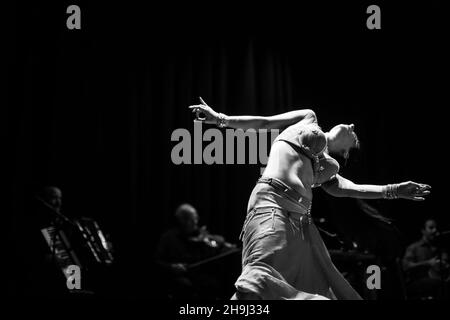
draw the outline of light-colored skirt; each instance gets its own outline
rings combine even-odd
[[[335,267],[319,233],[313,222],[309,213],[309,207],[302,205],[302,199],[296,201],[279,189],[264,183],[258,183],[253,190],[249,203],[249,210],[242,230],[241,237],[243,242],[242,263],[242,272],[235,284],[237,290],[241,293],[250,293],[260,298],[273,300],[278,299],[314,300],[327,299],[362,299],[359,295],[350,285]],[[306,199],[303,203],[309,203]]]

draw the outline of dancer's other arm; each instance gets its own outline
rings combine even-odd
[[[303,120],[307,120],[311,122],[317,122],[315,113],[310,109],[302,109],[271,116],[251,116],[247,115],[243,116],[228,116],[215,111],[200,98],[201,105],[193,105],[188,107],[197,115],[197,119],[200,119],[198,114],[202,113],[205,118],[201,120],[209,124],[217,124],[222,123],[223,126],[238,129],[282,129]]]
[[[337,174],[334,178],[327,182],[322,184],[322,188],[329,194],[336,197],[348,197],[364,199],[376,199],[385,198],[392,199],[399,198],[420,201],[426,200],[423,198],[431,193],[429,185],[417,183],[411,181],[388,185],[379,185],[357,184]]]

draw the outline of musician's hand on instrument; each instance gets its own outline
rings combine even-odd
[[[175,263],[171,265],[171,267],[172,271],[176,274],[182,274],[186,272],[187,270],[187,268],[186,264],[180,263]]]
[[[225,241],[225,238],[223,236],[219,235],[210,235],[211,239],[215,240],[216,241],[218,245],[223,245]]]
[[[227,242],[225,241],[223,245],[225,247],[223,248],[229,249],[233,249],[237,248],[237,245],[232,243]]]
[[[398,184],[398,194],[399,198],[408,199],[410,200],[421,201],[425,200],[425,196],[429,195],[431,192],[431,186],[424,184],[417,183],[410,181]]]
[[[189,109],[193,110],[191,111],[196,114],[196,120],[204,122],[208,124],[216,124],[219,114],[213,110],[210,106],[207,105],[201,97],[200,98],[200,103],[202,104],[189,106]],[[201,113],[204,117],[200,117]]]
[[[428,260],[427,261],[427,265],[432,268],[433,268],[439,265],[440,263],[440,259],[436,258],[438,257],[434,257]]]

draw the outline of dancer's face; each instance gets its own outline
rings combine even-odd
[[[329,132],[333,139],[329,143],[329,149],[331,153],[337,154],[345,158],[348,158],[349,153],[352,148],[358,147],[359,142],[354,130],[355,127],[354,124],[341,124],[336,126]]]

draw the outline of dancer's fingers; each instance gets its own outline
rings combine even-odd
[[[421,190],[421,191],[430,190],[431,188],[431,186],[426,184],[416,183],[415,182],[415,186]]]
[[[426,198],[416,196],[415,198],[414,196],[412,200],[417,201],[424,201],[425,199]]]
[[[191,112],[196,114],[196,118],[199,120],[204,121],[205,119],[206,118],[201,118],[200,115],[201,114],[203,110],[203,106],[197,105],[196,105],[188,107],[193,111]]]
[[[432,188],[428,185],[422,184],[418,184],[416,191],[416,195],[418,196],[422,196],[429,195],[431,193],[430,189]]]
[[[430,190],[419,187],[416,187],[414,190],[415,195],[426,195],[431,193],[431,191]]]
[[[199,99],[202,104],[207,106],[207,104],[200,96]]]
[[[198,113],[203,111],[199,108],[194,108],[196,109],[192,109],[192,113]]]
[[[202,113],[202,111],[198,109],[196,111],[196,119],[203,122],[204,121],[206,120],[206,117],[202,117],[200,116]]]

